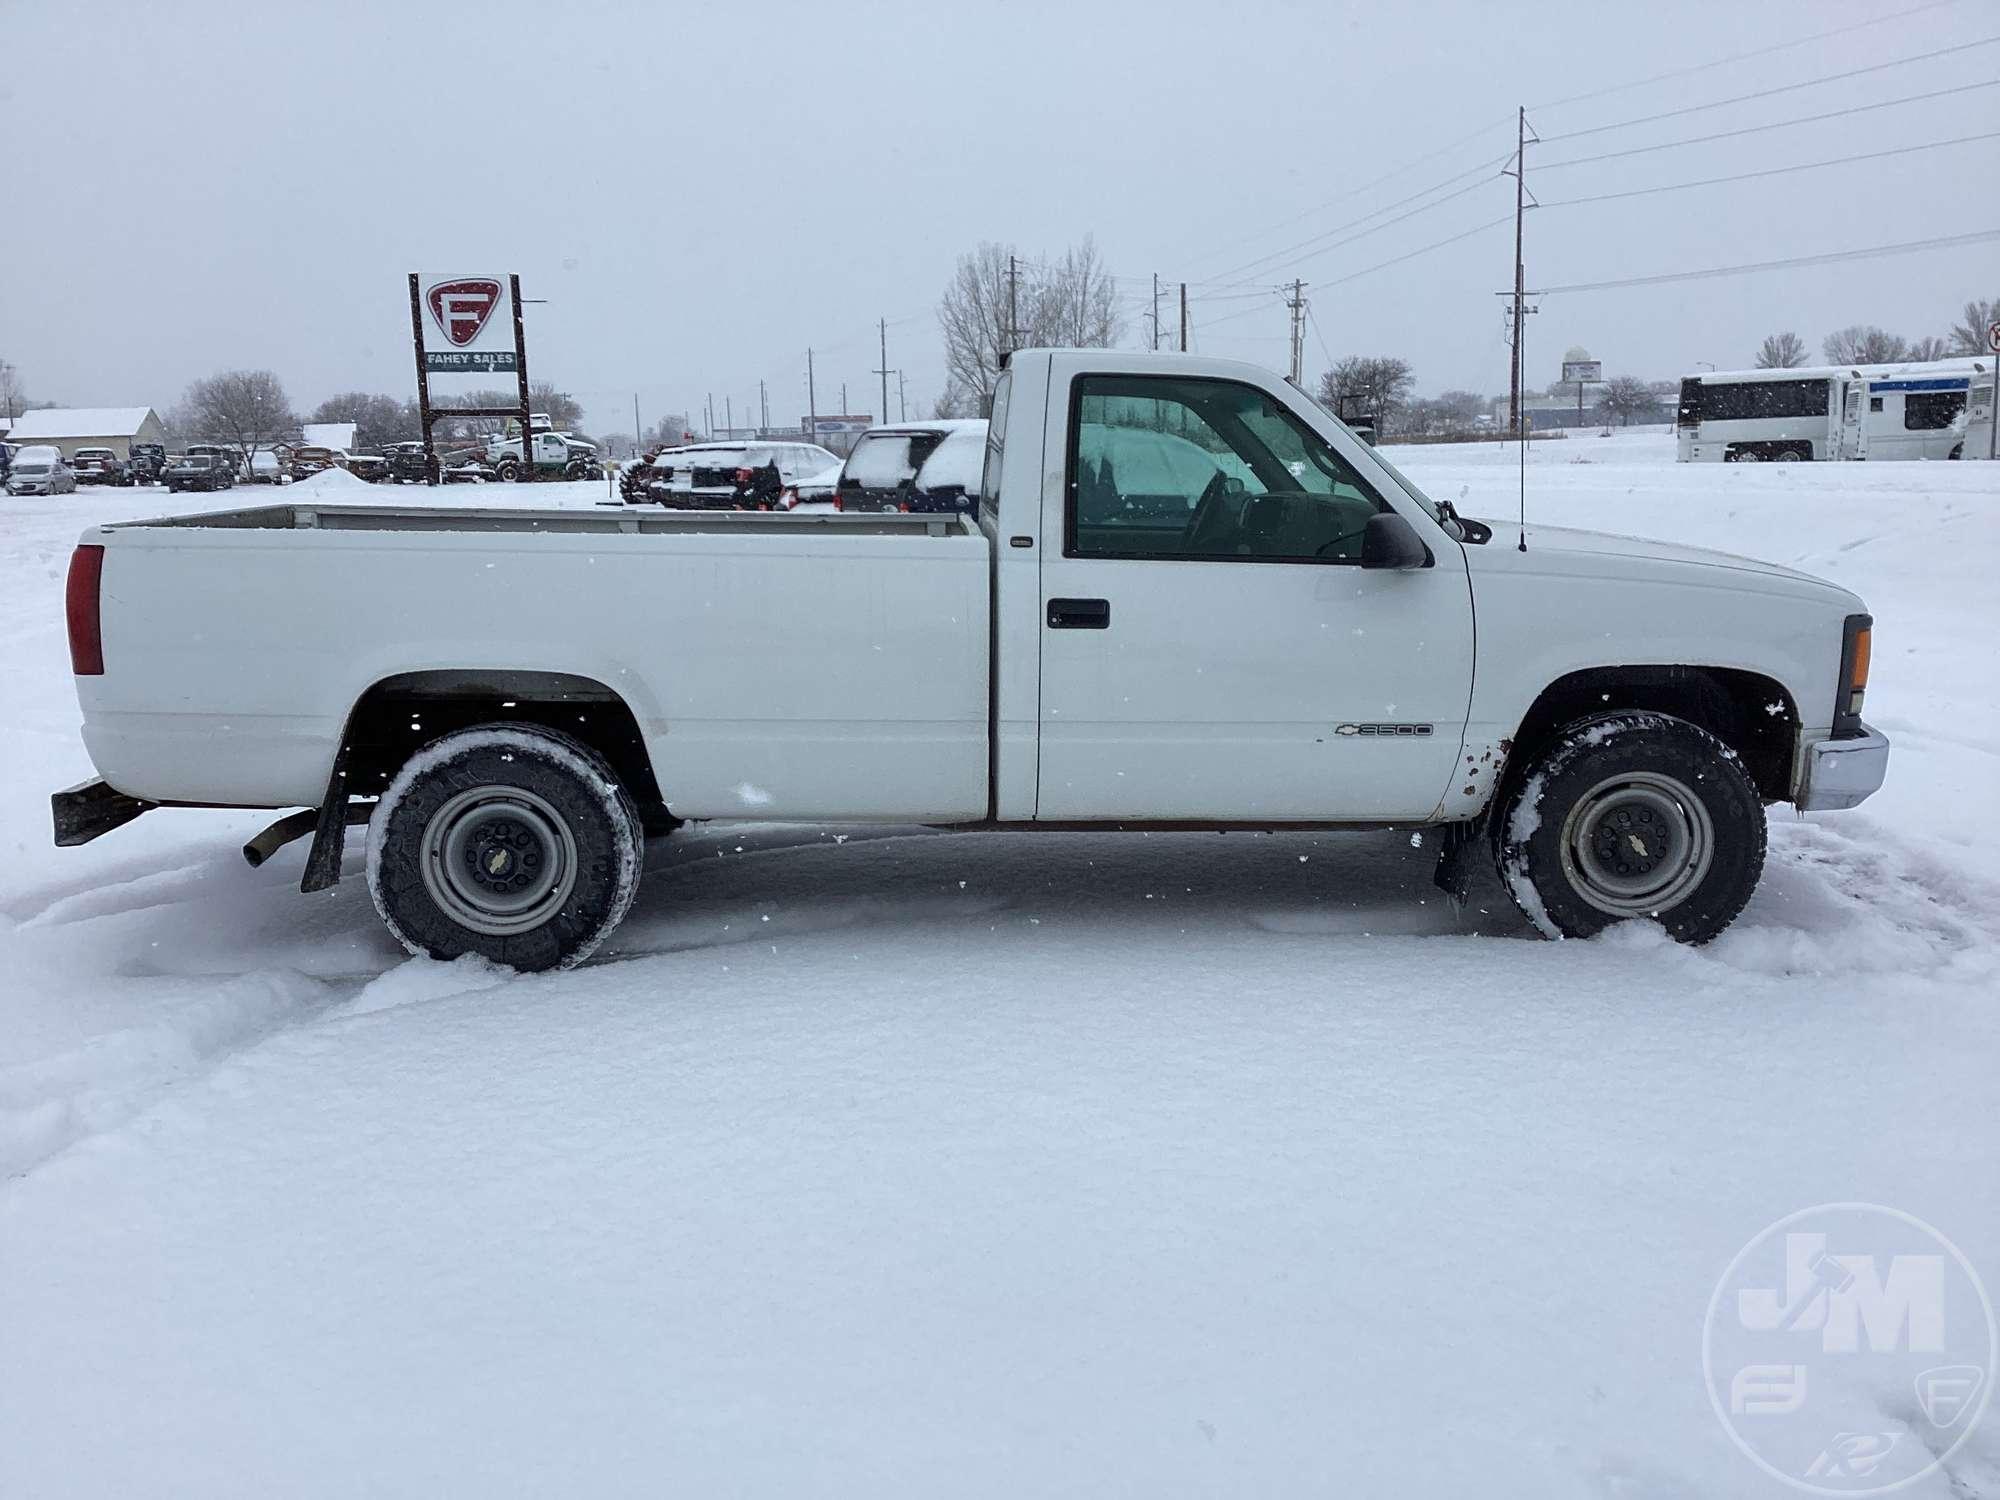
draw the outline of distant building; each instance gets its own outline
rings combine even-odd
[[[340,452],[353,452],[357,424],[352,422],[332,422],[328,423],[307,423],[302,426],[302,445],[328,448]]]
[[[74,409],[47,408],[29,411],[14,419],[7,441],[22,444],[46,444],[58,447],[67,459],[80,447],[108,447],[121,457],[128,456],[132,442],[166,443],[166,436],[160,420],[151,408]]]

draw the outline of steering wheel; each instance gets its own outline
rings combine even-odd
[[[1330,539],[1315,550],[1315,558],[1324,558],[1334,549],[1342,547],[1349,542],[1362,538],[1365,534],[1365,527],[1341,533]]]
[[[1207,533],[1219,529],[1216,524],[1217,518],[1223,514],[1222,503],[1229,498],[1226,477],[1219,469],[1207,483],[1196,502],[1186,535],[1189,546],[1197,546],[1213,540]]]

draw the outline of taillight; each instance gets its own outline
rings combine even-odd
[[[1864,613],[1845,617],[1840,669],[1833,721],[1833,733],[1836,738],[1856,737],[1863,733],[1861,717],[1872,652],[1872,618]]]
[[[834,509],[838,512],[844,512],[844,502],[839,492],[837,490],[831,497]]]
[[[97,544],[86,544],[75,547],[67,577],[66,594],[66,621],[73,671],[77,675],[102,675],[104,671],[102,648],[100,600],[104,548]]]

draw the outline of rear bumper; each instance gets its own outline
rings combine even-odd
[[[1863,724],[1863,734],[1855,738],[1819,740],[1808,747],[1803,782],[1795,802],[1801,811],[1838,810],[1857,806],[1880,788],[1885,779],[1890,747],[1887,737]]]
[[[75,847],[89,842],[135,819],[156,805],[118,792],[100,779],[93,779],[51,795],[54,841],[58,847]]]

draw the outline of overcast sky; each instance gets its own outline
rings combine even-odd
[[[339,389],[414,391],[405,272],[520,272],[528,298],[530,369],[577,394],[599,433],[673,410],[732,399],[740,422],[766,379],[774,422],[804,413],[806,346],[819,350],[820,408],[877,411],[877,316],[916,412],[944,383],[933,306],[958,254],[985,238],[1048,252],[1091,232],[1121,281],[1130,343],[1143,344],[1150,275],[1189,280],[1195,348],[1283,367],[1287,316],[1272,287],[1295,274],[1309,283],[1308,375],[1344,352],[1400,354],[1423,389],[1506,389],[1500,297],[1511,276],[1511,224],[1374,272],[1378,264],[1512,213],[1512,182],[1495,175],[1521,102],[1548,145],[1529,148],[1529,184],[1546,203],[2000,131],[2000,87],[1565,169],[1557,161],[1785,120],[1999,77],[2000,3],[1951,0],[1881,24],[1636,88],[1633,81],[1917,7],[1923,0],[1592,0],[1270,3],[727,4],[136,3],[12,0],[0,7],[8,207],[0,223],[0,346],[34,397],[74,405],[173,404],[190,379],[231,366],[276,369],[301,411]],[[1529,285],[1560,286],[1992,230],[2000,141],[1988,140],[1791,175],[1537,212],[1527,222]],[[1941,334],[1969,296],[2000,296],[2000,241],[1886,259],[1545,299],[1529,327],[1529,379],[1545,384],[1568,345],[1584,345],[1615,374],[1672,377],[1702,361],[1743,367],[1766,331],[1795,328],[1810,344],[1845,322]],[[1943,49],[1928,60],[1563,142],[1559,136]],[[1332,230],[1463,172],[1461,196],[1354,240]]]

